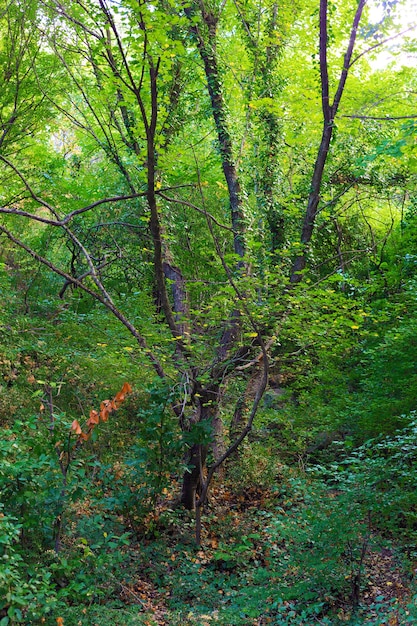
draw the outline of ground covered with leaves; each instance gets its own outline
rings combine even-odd
[[[132,529],[128,536],[101,537],[100,557],[97,546],[83,537],[73,538],[64,548],[64,553],[78,553],[78,565],[72,582],[66,581],[67,594],[72,587],[65,609],[62,604],[53,611],[54,618],[43,618],[44,623],[56,623],[57,609],[64,625],[121,625],[140,624],[155,626],[221,624],[227,626],[253,625],[374,624],[413,624],[417,618],[417,602],[414,598],[414,562],[391,538],[380,533],[370,517],[364,519],[348,505],[344,494],[299,477],[281,476],[280,485],[262,489],[254,487],[234,493],[226,487],[214,486],[204,518],[202,546],[195,546],[193,514],[171,508],[172,502],[167,494],[147,521],[147,532]],[[95,585],[82,588],[82,569],[86,578],[90,569],[96,569]],[[76,513],[80,523],[87,511],[80,510]],[[64,556],[54,557],[55,563],[63,562]],[[97,518],[96,534],[100,535],[100,523]],[[77,584],[81,587],[77,597]]]

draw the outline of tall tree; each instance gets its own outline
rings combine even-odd
[[[269,330],[275,325],[276,311],[264,311],[269,295],[276,308],[278,299],[264,275],[257,276],[256,256],[250,251],[254,217],[261,198],[267,215],[279,216],[276,234],[281,246],[286,236],[280,206],[289,206],[276,180],[285,178],[279,160],[284,154],[285,123],[273,99],[285,98],[284,82],[278,73],[280,59],[286,60],[281,43],[288,30],[279,22],[279,7],[273,2],[250,11],[239,2],[232,6],[234,24],[242,24],[243,38],[227,30],[223,4],[140,3],[132,2],[44,0],[31,6],[40,26],[30,21],[34,45],[29,45],[23,19],[14,36],[13,5],[2,17],[9,21],[11,47],[7,55],[22,60],[8,66],[13,75],[4,94],[1,122],[3,149],[14,136],[20,152],[1,155],[3,175],[10,182],[2,208],[1,232],[14,244],[62,278],[60,297],[71,300],[71,289],[82,290],[119,320],[138,343],[138,370],[150,364],[154,376],[167,381],[174,391],[172,405],[184,435],[187,469],[183,477],[182,502],[188,508],[202,509],[214,471],[234,452],[249,432],[268,380],[268,352],[259,327],[259,319]],[[360,1],[349,34],[344,62],[332,100],[329,73],[328,3],[322,0],[320,10],[321,143],[315,163],[301,238],[303,250],[294,260],[291,279],[296,284],[301,278],[318,213],[325,167],[335,135],[335,120],[352,64],[360,58],[352,56],[364,3]],[[235,105],[235,117],[228,113],[228,99],[238,91],[229,78],[222,47],[234,51],[238,45],[251,60],[249,71],[242,70],[245,99]],[[242,132],[256,106],[264,107],[255,127],[263,129],[262,149],[265,161],[257,170],[261,183],[247,199],[243,192],[245,174],[252,166],[258,137]],[[235,432],[224,449],[215,448],[217,427],[229,379],[237,380],[239,400],[229,403],[229,412],[235,415]],[[40,106],[54,111],[54,129],[33,112]],[[31,132],[26,145],[21,134],[31,118],[42,138]],[[48,245],[42,248],[31,234],[48,233]],[[296,175],[303,181],[307,179],[303,162]],[[51,176],[45,164],[55,162],[57,174]],[[38,227],[21,233],[28,219]],[[249,12],[263,34],[262,38],[247,17]],[[249,100],[247,84],[252,80],[254,86]],[[47,85],[48,67],[54,69]],[[238,156],[246,166],[238,169]],[[242,134],[251,147],[246,151]],[[312,151],[312,139],[304,152]],[[344,30],[336,43],[344,40]]]
[[[320,71],[321,97],[323,120],[322,136],[315,163],[311,180],[311,187],[301,234],[301,242],[304,250],[294,259],[291,276],[291,283],[299,283],[302,279],[302,273],[306,266],[306,249],[311,240],[319,204],[321,187],[324,169],[327,159],[337,114],[348,76],[352,63],[352,56],[359,25],[366,0],[360,0],[355,14],[338,84],[332,102],[330,93],[329,80],[328,55],[328,0],[321,0],[319,16],[320,20],[319,55]]]
[[[174,387],[181,383],[183,397],[177,397],[172,406],[187,437],[190,452],[188,458],[189,471],[185,472],[182,500],[186,507],[195,508],[197,489],[204,491],[199,504],[205,501],[208,483],[202,474],[208,447],[202,426],[211,429],[215,426],[224,387],[228,378],[253,349],[260,349],[262,339],[245,301],[246,297],[237,285],[243,267],[239,261],[237,276],[227,265],[217,231],[220,223],[209,211],[181,198],[172,198],[167,194],[175,190],[162,185],[166,174],[160,164],[173,137],[172,115],[180,97],[180,85],[178,81],[178,59],[189,62],[189,55],[182,43],[190,27],[187,19],[161,6],[152,8],[122,4],[116,13],[107,1],[69,5],[54,0],[42,3],[45,8],[42,27],[68,81],[69,91],[61,94],[55,103],[63,123],[76,138],[75,142],[95,141],[98,159],[103,158],[113,166],[121,191],[79,206],[77,196],[62,187],[56,203],[45,200],[28,174],[9,160],[3,161],[16,180],[23,186],[30,211],[16,206],[1,211],[30,219],[60,231],[74,253],[67,259],[70,269],[60,266],[52,248],[45,257],[14,234],[12,228],[1,226],[2,232],[13,242],[63,278],[66,284],[83,290],[106,307],[135,338],[160,378],[174,377]],[[91,235],[87,237],[81,225],[99,208],[137,200],[134,222],[139,224],[147,219],[148,231],[142,235],[152,243],[153,268],[152,277],[155,308],[152,314],[158,322],[158,313],[162,314],[166,331],[169,359],[164,365],[153,347],[149,347],[143,333],[131,321],[106,285],[109,268],[118,258],[99,257],[91,247]],[[218,266],[222,266],[239,302],[227,308],[226,318],[220,323],[224,330],[216,348],[206,349],[207,338],[194,331],[183,272],[169,245],[163,211],[167,204],[187,207],[202,213]],[[209,96],[219,140],[222,167],[229,191],[231,225],[220,229],[232,236],[231,248],[241,260],[245,255],[242,204],[216,63],[214,33],[211,29],[203,52]],[[214,472],[248,433],[267,380],[267,357],[264,349],[264,372],[253,407],[245,428],[226,450],[218,455],[209,472],[209,482]],[[243,346],[238,332],[242,327],[241,314],[257,340],[258,347]],[[194,183],[184,181],[182,186],[192,187]],[[46,88],[42,97],[50,100]],[[201,40],[196,41],[201,53]]]

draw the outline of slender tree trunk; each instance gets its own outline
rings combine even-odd
[[[302,252],[294,259],[290,279],[291,284],[299,283],[302,279],[307,260],[307,251],[312,237],[320,199],[320,193],[324,169],[328,156],[336,116],[345,87],[349,71],[356,59],[352,60],[352,56],[361,17],[366,0],[360,0],[354,17],[347,48],[344,58],[343,66],[332,104],[330,104],[329,84],[327,55],[328,47],[328,0],[320,0],[320,10],[319,15],[320,25],[319,51],[321,86],[321,94],[323,118],[323,127],[322,136],[311,180],[311,190],[309,196],[301,234]]]
[[[211,104],[212,112],[217,132],[223,172],[227,184],[230,204],[231,218],[231,223],[234,230],[234,250],[242,259],[245,255],[243,201],[240,183],[233,155],[232,140],[228,125],[222,85],[217,61],[216,46],[216,38],[218,19],[211,11],[204,10],[201,15],[207,30],[207,34],[205,38],[199,27],[193,23],[189,28],[196,41],[204,67]],[[193,17],[192,10],[188,8],[184,10],[189,18]]]
[[[233,145],[227,122],[227,117],[216,51],[216,35],[218,19],[211,11],[201,10],[202,28],[192,21],[190,31],[196,42],[204,67],[214,122],[216,128],[223,172],[227,184],[229,199],[231,224],[234,231],[233,242],[234,251],[241,259],[238,264],[239,269],[243,268],[245,255],[243,202],[239,179],[233,155]],[[197,414],[198,421],[209,421],[213,433],[212,450],[215,460],[221,458],[225,450],[223,435],[223,426],[219,411],[224,382],[218,371],[234,346],[238,335],[241,321],[239,310],[233,310],[228,321],[226,322],[216,357],[216,362],[210,371],[211,382],[200,394],[207,399],[201,402],[201,407]],[[200,488],[208,450],[207,446],[196,443],[191,446],[186,459],[188,471],[184,473],[181,502],[187,509],[194,509],[196,505],[196,496]],[[193,14],[192,8],[186,8],[185,11],[191,22]]]
[[[187,510],[196,510],[196,497],[200,490],[201,486],[201,475],[202,469],[205,464],[207,453],[207,447],[200,444],[193,444],[187,454],[185,460],[189,468],[184,474],[182,482],[181,503]]]
[[[307,261],[306,249],[312,238],[314,226],[317,214],[320,197],[320,192],[324,168],[328,155],[333,129],[332,122],[325,122],[323,130],[322,137],[315,165],[312,179],[311,190],[308,201],[301,234],[301,242],[304,247],[301,253],[294,260],[290,279],[291,283],[297,283],[301,281],[303,276],[303,270],[305,269]]]

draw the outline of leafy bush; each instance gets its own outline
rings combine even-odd
[[[183,443],[177,420],[173,415],[170,404],[174,400],[171,390],[164,385],[156,384],[148,389],[148,394],[144,398],[145,406],[138,411],[133,438],[134,443],[127,449],[121,462],[111,466],[103,466],[99,474],[100,479],[107,492],[101,505],[109,511],[122,513],[134,528],[138,528],[149,514],[155,511],[156,503],[162,493],[167,491],[181,466],[181,453],[183,449]]]
[[[55,507],[50,505],[58,498],[60,486],[59,478],[60,474],[55,453],[50,443],[44,440],[45,435],[39,427],[36,417],[32,417],[26,424],[19,420],[15,421],[12,429],[3,430],[3,438],[0,444],[0,486],[4,506],[7,514],[17,518],[21,529],[20,539],[25,546],[48,548],[51,540],[53,523],[56,513]]]
[[[417,494],[415,488],[417,480],[417,431],[416,412],[403,417],[406,427],[393,435],[369,440],[354,451],[343,450],[343,445],[340,446],[342,458],[338,464],[332,464],[326,468],[319,467],[312,470],[317,472],[346,497],[357,503],[363,515],[370,515],[373,526],[390,533],[412,545],[417,537]]]
[[[0,625],[4,626],[21,623],[27,624],[39,622],[40,618],[48,614],[56,604],[56,595],[51,579],[51,572],[45,569],[38,563],[26,563],[22,551],[18,544],[21,537],[22,527],[15,518],[0,512]]]
[[[283,502],[293,503],[289,510],[286,506],[261,514],[265,521],[264,531],[267,539],[270,558],[276,561],[275,568],[280,567],[285,574],[281,582],[280,594],[287,600],[296,600],[308,605],[313,604],[332,605],[337,598],[345,598],[353,604],[357,602],[363,569],[363,562],[370,538],[370,529],[360,507],[348,493],[346,497],[336,496],[321,482],[317,480],[312,482],[298,479],[290,479]]]

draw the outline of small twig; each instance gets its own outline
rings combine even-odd
[[[352,60],[348,66],[349,70],[353,65],[355,63],[363,56],[367,54],[373,50],[383,45],[388,42],[397,38],[416,28],[417,24],[413,24],[408,28],[385,39],[379,42],[365,50],[359,54]]]
[[[112,573],[108,574],[110,578],[114,580],[123,590],[124,591],[132,595],[143,608],[146,609],[146,604],[137,594],[127,587],[117,579]]]
[[[190,202],[176,198],[171,198],[167,196],[160,190],[155,193],[164,199],[169,202],[176,203],[186,206],[193,209],[202,214],[207,218],[208,218],[212,221],[218,226],[235,234],[235,230],[231,227],[228,226],[221,223],[211,214]]]

